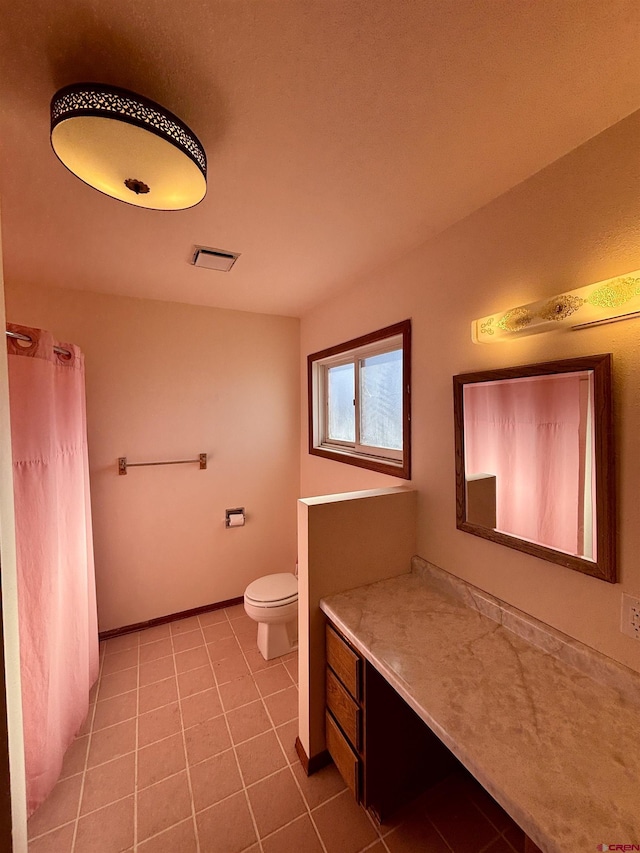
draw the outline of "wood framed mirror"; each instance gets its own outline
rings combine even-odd
[[[453,376],[456,467],[456,505],[458,529],[613,583],[617,581],[614,459],[611,354],[599,355]]]

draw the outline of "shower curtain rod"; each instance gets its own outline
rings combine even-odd
[[[20,340],[32,343],[32,339],[27,335],[7,330],[6,331],[6,335],[9,337]],[[56,353],[69,357],[71,356],[71,352],[63,348],[56,346],[52,347]]]

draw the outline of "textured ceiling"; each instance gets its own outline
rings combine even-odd
[[[634,0],[353,0],[96,0],[3,0],[0,21],[0,189],[5,277],[9,280],[296,316],[381,264],[390,262],[640,107],[640,5]],[[193,128],[208,152],[209,192],[198,208],[180,212],[145,211],[105,197],[83,184],[60,165],[49,144],[48,109],[51,94],[64,85],[85,80],[110,83],[138,91],[176,113]],[[195,243],[242,253],[231,273],[195,269],[187,263]]]

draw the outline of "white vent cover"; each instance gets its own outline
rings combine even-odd
[[[239,253],[234,253],[207,247],[195,247],[192,263],[195,266],[213,270],[224,271],[229,271],[239,256]]]

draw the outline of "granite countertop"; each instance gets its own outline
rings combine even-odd
[[[583,853],[596,850],[598,844],[640,844],[640,676],[432,566],[415,566],[412,573],[333,595],[321,601],[321,609],[353,644],[389,682],[545,853]]]

